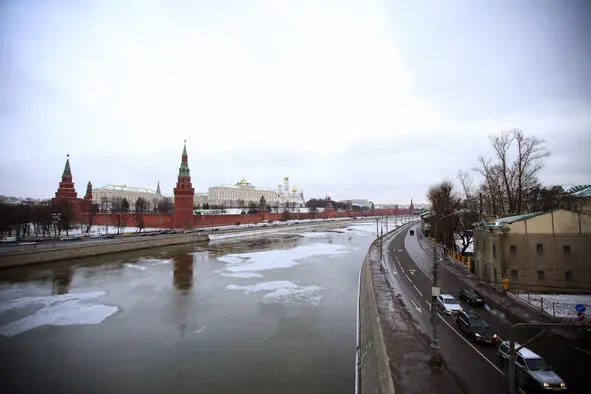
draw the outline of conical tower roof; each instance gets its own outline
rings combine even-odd
[[[72,176],[70,166],[69,158],[69,154],[68,153],[64,169],[62,175],[62,177],[68,176],[70,177]]]
[[[190,171],[188,165],[188,157],[186,147],[186,139],[185,142],[182,155],[181,165],[179,169],[179,177],[184,177],[182,176],[189,177],[190,175]]]

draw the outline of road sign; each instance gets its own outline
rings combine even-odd
[[[576,311],[580,313],[584,313],[586,310],[586,309],[585,305],[581,304],[577,304],[575,307]]]
[[[577,318],[578,322],[583,322],[585,319],[585,314],[581,312],[578,312],[577,314]]]

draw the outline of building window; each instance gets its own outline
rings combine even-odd
[[[538,270],[537,273],[538,282],[541,286],[542,285],[545,283],[545,271],[541,270]]]
[[[564,259],[570,259],[571,257],[571,250],[570,245],[563,245],[563,255]]]
[[[510,248],[510,253],[512,256],[516,256],[517,254],[517,249],[516,245],[511,245]]]
[[[519,277],[518,274],[518,270],[511,270],[511,281],[516,282],[518,282]]]
[[[568,270],[566,271],[565,272],[565,282],[569,283],[572,282],[572,271]]]
[[[492,249],[492,256],[494,260],[496,257],[496,246],[493,242]]]
[[[536,251],[539,256],[543,255],[543,245],[538,243],[536,246]]]

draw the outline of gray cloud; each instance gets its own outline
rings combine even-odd
[[[585,1],[551,2],[471,1],[440,4],[431,2],[277,2],[212,4],[207,2],[174,3],[148,0],[135,2],[13,3],[0,14],[0,44],[7,60],[0,72],[1,194],[49,198],[57,187],[66,153],[72,154],[72,167],[79,194],[89,179],[97,186],[111,183],[153,187],[159,179],[164,192],[173,193],[183,140],[187,139],[193,182],[199,192],[219,183],[233,183],[243,176],[259,186],[274,187],[286,176],[309,197],[326,195],[400,202],[423,201],[428,186],[443,179],[453,179],[459,168],[471,169],[480,155],[491,156],[488,135],[516,127],[545,139],[552,154],[541,176],[544,183],[589,183],[590,161],[591,53],[590,5]]]

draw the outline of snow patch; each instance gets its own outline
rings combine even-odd
[[[541,310],[542,306],[545,313],[551,316],[557,317],[576,318],[577,314],[575,307],[578,304],[582,304],[586,306],[586,316],[589,316],[591,304],[591,295],[563,294],[549,294],[527,293],[518,293],[517,296],[524,301],[527,302]]]
[[[94,291],[82,293],[73,293],[60,295],[33,297],[24,297],[9,301],[0,304],[0,313],[15,309],[19,309],[41,304],[41,309],[26,317],[4,325],[0,327],[0,335],[11,337],[23,332],[28,331],[43,326],[51,325],[55,326],[99,324],[107,318],[119,310],[119,307],[100,304],[93,304],[85,301],[103,296],[107,293],[103,291]]]
[[[226,286],[227,289],[241,291],[247,295],[254,293],[264,293],[263,300],[267,302],[302,303],[317,305],[318,306],[326,291],[323,287],[315,285],[302,286],[290,281],[273,281],[271,282],[265,282],[250,286],[244,286],[230,285]]]

